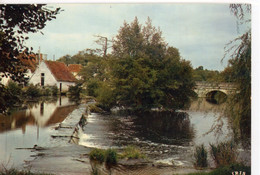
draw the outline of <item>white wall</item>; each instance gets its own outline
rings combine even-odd
[[[52,86],[56,85],[59,90],[60,90],[60,83],[62,83],[62,92],[67,91],[68,91],[69,87],[69,86],[73,86],[76,84],[73,82],[71,82],[57,81],[54,76],[51,72],[46,64],[42,61],[39,66],[31,77],[29,81],[29,84],[38,85],[36,84],[40,85],[41,83],[41,73],[44,73],[45,77],[44,86]]]
[[[41,73],[44,73],[45,80],[44,82],[44,86],[52,86],[57,85],[57,82],[55,78],[47,66],[44,62],[45,61],[42,61],[31,77],[29,81],[29,84],[38,85],[36,84],[40,85],[41,83]]]
[[[69,86],[73,86],[76,84],[73,82],[67,82],[59,81],[58,83],[57,81],[57,86],[60,91],[60,83],[62,83],[62,91],[68,91],[69,87]]]

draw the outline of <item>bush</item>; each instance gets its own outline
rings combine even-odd
[[[37,97],[41,96],[41,92],[40,88],[31,84],[27,87],[27,88],[25,92],[26,95],[30,97]]]
[[[81,84],[82,85],[81,83],[78,83],[74,86],[70,86],[68,91],[71,96],[78,98],[80,97],[80,94],[82,90]]]
[[[17,84],[16,82],[10,81],[9,81],[6,87],[8,91],[12,93],[12,95],[19,97],[22,93],[22,87]]]
[[[95,160],[101,163],[103,163],[105,160],[105,151],[100,149],[95,149],[91,151],[89,155],[89,156],[91,160]]]
[[[203,168],[208,166],[207,157],[207,151],[204,146],[203,143],[201,146],[197,146],[194,154],[195,160],[194,166],[197,167]]]
[[[122,158],[134,159],[145,158],[145,155],[141,153],[141,151],[137,148],[133,146],[127,146],[124,150],[124,152],[122,154]]]
[[[51,93],[53,96],[57,96],[58,92],[58,90],[57,86],[51,86],[49,87],[51,91]]]
[[[210,144],[211,150],[211,155],[217,167],[224,166],[236,163],[237,153],[236,154],[236,149],[235,145],[231,142],[223,142],[221,143],[220,143],[216,146],[212,144]]]
[[[117,152],[113,149],[110,149],[106,150],[106,163],[109,164],[117,164],[118,158]]]

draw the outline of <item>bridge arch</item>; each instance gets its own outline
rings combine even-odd
[[[225,102],[227,98],[228,94],[227,94],[224,92],[220,90],[211,90],[213,91],[209,91],[206,95],[206,97],[207,101],[208,101],[215,104],[219,104]]]

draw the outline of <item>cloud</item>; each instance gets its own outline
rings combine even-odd
[[[112,38],[117,34],[124,21],[131,23],[137,15],[140,24],[144,24],[148,16],[152,19],[153,25],[160,28],[166,41],[171,46],[178,48],[185,59],[190,60],[194,67],[201,65],[208,69],[224,69],[220,62],[224,52],[224,47],[226,43],[238,36],[236,18],[231,15],[227,4],[179,4],[170,3],[166,4],[58,4],[53,6],[60,6],[64,11],[57,15],[57,19],[52,21],[48,22],[46,27],[43,31],[45,35],[36,34],[30,35],[30,41],[27,43],[37,48],[41,45],[41,50],[49,55],[56,55],[57,58],[67,54],[75,54],[79,51],[88,48],[100,47],[94,44],[95,39],[94,35],[100,35]]]

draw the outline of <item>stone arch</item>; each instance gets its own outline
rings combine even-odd
[[[228,96],[228,93],[226,91],[218,89],[213,89],[215,90],[208,90],[205,94],[205,95],[207,98],[211,98],[213,96],[217,93],[221,93],[227,96]]]
[[[227,98],[228,94],[224,91],[217,89],[219,90],[212,90],[208,91],[205,95],[206,95],[207,101],[209,101],[213,103],[219,104],[225,102]]]

